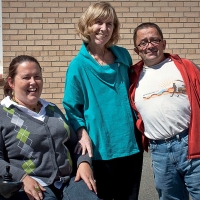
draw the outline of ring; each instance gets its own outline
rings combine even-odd
[[[37,185],[36,187],[35,185],[35,189],[38,193],[40,191],[40,187]]]

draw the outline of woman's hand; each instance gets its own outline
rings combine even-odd
[[[22,180],[23,184],[23,187],[24,191],[27,195],[29,199],[30,200],[41,200],[43,199],[43,195],[42,192],[45,191],[45,187],[44,189],[40,184],[39,186],[39,183],[29,176],[28,175]]]
[[[90,163],[84,162],[83,162],[79,165],[76,175],[75,180],[76,182],[82,179],[83,179],[83,180],[87,185],[89,189],[94,191],[97,195],[96,181],[94,179],[92,170],[89,164]]]
[[[87,151],[90,158],[91,157],[93,156],[92,145],[92,143],[90,138],[87,132],[84,128],[80,127],[82,128],[79,128],[77,132],[78,138],[79,139],[78,143],[75,148],[75,151],[74,152],[79,154],[82,150],[82,155],[85,155]]]

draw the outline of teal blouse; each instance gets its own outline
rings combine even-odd
[[[129,103],[128,94],[129,83],[128,72],[128,68],[133,63],[129,53],[124,47],[114,46],[110,47],[110,49],[116,57],[115,62],[112,64],[104,66],[100,66],[92,57],[88,52],[86,48],[86,44],[83,44],[77,56],[71,62],[66,73],[65,91],[64,92],[63,104],[69,121],[76,132],[79,127],[85,127],[92,141],[93,145],[94,160],[108,160],[120,157],[128,156],[139,152],[134,133],[134,123],[132,110]]]

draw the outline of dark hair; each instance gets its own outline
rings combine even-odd
[[[39,67],[41,72],[42,70],[42,69],[38,61],[34,57],[26,55],[21,55],[16,57],[15,57],[11,62],[8,69],[8,74],[5,80],[4,85],[4,89],[3,87],[5,97],[6,96],[11,96],[12,98],[12,90],[8,83],[8,77],[10,77],[13,81],[16,75],[16,72],[19,65],[24,62],[33,62],[37,64]]]
[[[138,30],[144,29],[147,28],[156,28],[158,32],[161,37],[162,41],[163,39],[163,34],[161,29],[157,24],[149,22],[144,22],[146,23],[143,23],[136,27],[134,31],[133,36],[134,46],[137,47],[136,41],[137,37],[137,34]]]
[[[110,39],[106,45],[107,48],[113,44],[116,44],[120,38],[119,32],[120,24],[116,13],[114,8],[113,8],[109,2],[96,2],[98,3],[91,4],[87,9],[82,15],[79,20],[77,28],[77,33],[84,43],[89,43],[90,39],[89,33],[90,34],[92,30],[91,27],[94,23],[96,19],[105,19],[109,18],[113,19],[114,23],[114,26],[113,33]]]

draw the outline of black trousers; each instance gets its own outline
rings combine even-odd
[[[108,160],[103,160],[93,161],[93,164],[94,176],[96,180],[98,197],[105,200],[138,200],[138,199],[141,177],[143,162],[143,151],[140,151],[142,152],[130,156]]]

